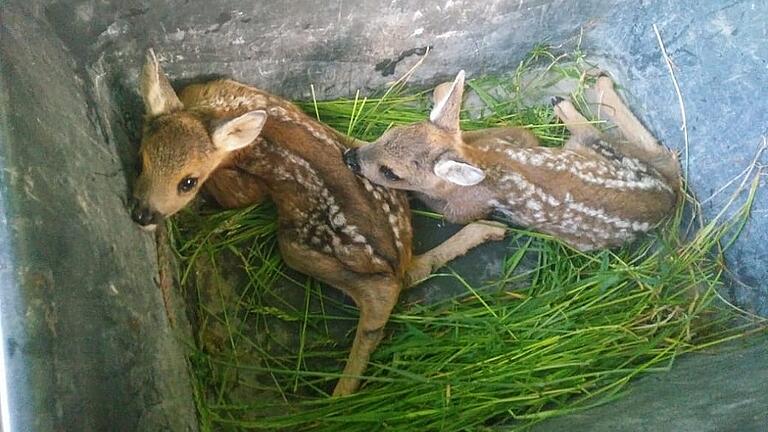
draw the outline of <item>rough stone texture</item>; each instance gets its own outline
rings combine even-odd
[[[768,108],[768,99],[763,97],[768,66],[768,9],[765,2],[745,1],[720,2],[716,0],[698,1],[665,1],[644,2],[634,7],[616,7],[585,34],[585,43],[589,51],[601,56],[619,83],[628,90],[630,105],[664,144],[677,149],[684,150],[680,110],[672,81],[660,54],[651,24],[657,24],[674,63],[686,110],[689,136],[689,183],[699,199],[704,201],[741,172],[750,164],[768,132],[764,114]],[[768,289],[765,284],[768,274],[768,192],[763,179],[750,221],[735,246],[728,253],[731,275],[735,280],[727,292],[741,307],[768,317]],[[734,190],[730,188],[704,204],[704,214],[711,219],[721,210]],[[759,162],[767,162],[764,156]]]
[[[315,84],[319,99],[375,90],[410,69],[425,46],[433,50],[412,80],[417,84],[433,84],[464,68],[470,75],[510,71],[535,43],[545,41],[569,51],[578,42],[627,89],[628,102],[661,141],[674,148],[683,149],[678,102],[651,26],[658,24],[676,68],[685,103],[690,139],[690,182],[702,200],[743,170],[766,134],[764,89],[768,55],[768,9],[759,1],[588,0],[440,1],[396,0],[386,3],[369,0],[327,2],[211,0],[12,0],[0,10],[3,83],[0,126],[7,129],[0,152],[0,222],[0,240],[11,248],[0,246],[0,280],[6,341],[14,384],[36,390],[13,401],[20,417],[43,430],[145,430],[190,428],[191,397],[177,393],[185,386],[182,356],[164,320],[162,304],[152,280],[154,250],[129,221],[123,204],[133,173],[141,108],[134,88],[144,48],[154,46],[176,84],[215,75],[228,75],[291,98],[308,98],[310,82]],[[736,279],[728,294],[746,309],[768,315],[768,266],[767,193],[764,186],[743,236],[729,252],[729,263]],[[736,365],[755,378],[725,391],[746,393],[766,386],[756,356],[722,356],[727,367],[709,369],[693,360],[683,366],[691,373],[724,377]],[[497,245],[465,257],[456,267],[472,270],[478,261],[492,275],[500,257]],[[711,218],[727,200],[727,192],[706,203],[705,212]],[[691,386],[694,395],[677,409],[684,412],[709,389]],[[427,233],[418,240],[424,247],[435,240]],[[8,284],[24,288],[17,298]]]
[[[130,220],[124,206],[127,187],[115,147],[101,135],[85,82],[75,73],[77,63],[47,26],[22,8],[4,6],[0,34],[0,100],[0,219],[0,276],[3,340],[8,369],[12,431],[189,431],[198,429],[182,344],[184,333],[169,327],[160,292],[155,284],[155,250],[150,236],[141,232]]]
[[[443,2],[408,0],[385,3],[369,0],[329,2],[321,6],[308,2],[214,0],[122,1],[71,0],[55,2],[46,9],[49,18],[57,23],[60,36],[88,63],[102,57],[125,72],[127,81],[133,80],[143,58],[142,51],[153,45],[161,55],[168,73],[174,78],[183,80],[213,74],[225,74],[291,98],[310,97],[309,83],[315,83],[319,98],[354,94],[356,90],[366,91],[379,88],[395,79],[414,64],[424,47],[431,46],[433,55],[414,75],[415,82],[434,82],[436,76],[449,78],[459,67],[466,67],[474,73],[495,72],[512,69],[533,44],[555,35],[560,39],[575,35],[582,24],[603,13],[598,5],[585,2],[540,0],[475,2],[462,0]]]

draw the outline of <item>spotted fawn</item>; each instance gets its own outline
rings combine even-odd
[[[220,80],[188,86],[177,96],[161,69],[154,52],[149,50],[141,76],[140,87],[146,113],[140,151],[142,171],[135,184],[132,217],[141,226],[151,227],[186,206],[201,189],[205,188],[224,208],[244,207],[268,199],[274,200],[278,215],[277,237],[282,257],[288,266],[341,290],[351,297],[359,307],[360,317],[354,341],[342,377],[336,384],[333,395],[347,395],[357,390],[371,354],[381,339],[385,325],[402,289],[427,277],[431,271],[485,241],[502,238],[506,232],[503,227],[480,223],[467,226],[444,243],[420,256],[412,256],[412,232],[409,205],[403,193],[373,184],[349,170],[343,160],[342,153],[357,142],[312,119],[286,100],[249,86],[229,80]]]
[[[673,211],[679,194],[681,179],[678,161],[674,153],[661,146],[624,104],[614,90],[612,79],[602,74],[597,80],[596,89],[601,98],[601,109],[618,128],[624,139],[612,140],[588,122],[567,99],[553,98],[554,112],[571,134],[563,148],[543,148],[529,131],[517,128],[498,128],[463,133],[458,126],[465,76],[462,70],[453,82],[439,85],[434,94],[435,105],[427,122],[392,128],[375,142],[346,151],[345,160],[352,169],[377,184],[397,189],[414,191],[433,209],[444,214],[449,221],[464,223],[484,217],[494,211],[503,214],[511,223],[550,234],[583,251],[618,246],[653,228]]]

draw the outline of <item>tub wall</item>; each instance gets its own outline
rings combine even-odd
[[[432,52],[413,77],[414,84],[434,84],[465,68],[470,75],[511,71],[535,43],[546,42],[570,51],[579,44],[624,87],[629,104],[663,143],[684,152],[679,103],[651,25],[657,23],[675,65],[688,119],[690,186],[704,200],[748,166],[765,135],[768,10],[757,1],[680,1],[591,0],[439,1],[398,0],[383,4],[372,0],[330,2],[322,8],[312,1],[160,0],[10,0],[0,7],[0,115],[0,262],[0,295],[15,422],[35,430],[195,430],[194,408],[182,350],[187,337],[182,314],[176,328],[170,328],[156,283],[156,256],[150,236],[138,230],[129,220],[125,205],[135,169],[141,106],[134,88],[145,48],[154,46],[175,83],[224,74],[291,98],[309,98],[309,84],[314,84],[320,98],[347,96],[380,88],[408,70],[427,46]],[[690,386],[691,395],[674,410],[687,417],[764,415],[765,402],[751,396],[729,404],[741,411],[715,411],[725,400],[703,397],[730,382],[737,386],[723,392],[750,395],[765,387],[767,378],[757,372],[764,359],[739,346],[736,354],[719,357],[713,368],[693,361],[684,367],[693,375],[717,377],[718,388]],[[768,315],[768,292],[763,283],[768,273],[767,192],[763,186],[742,237],[727,254],[735,281],[723,289],[723,294],[752,312]],[[476,267],[480,259],[492,274],[501,257],[499,250],[481,249],[457,264],[458,270]],[[729,197],[725,192],[704,204],[705,215],[713,217]],[[656,385],[646,384],[634,406],[648,409]],[[740,371],[754,380],[730,380],[728,364]],[[689,409],[697,401],[705,401],[706,412]],[[436,234],[423,233],[420,242],[429,243]],[[600,415],[616,416],[619,405]],[[674,376],[653,378],[674,384]]]

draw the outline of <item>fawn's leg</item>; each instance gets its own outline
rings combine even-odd
[[[366,281],[358,287],[344,290],[354,298],[360,311],[360,316],[355,338],[344,371],[333,392],[334,396],[348,395],[356,391],[360,384],[360,378],[365,370],[371,355],[382,338],[384,327],[398,298],[402,286],[392,278],[385,278],[378,280]],[[480,221],[467,225],[447,240],[424,254],[414,257],[405,277],[405,287],[410,287],[416,282],[424,279],[435,269],[443,266],[448,262],[464,254],[471,249],[487,241],[503,239],[506,233],[506,226],[496,222]]]
[[[398,298],[401,287],[400,283],[392,277],[383,277],[377,280],[362,280],[359,286],[352,290],[347,291],[356,300],[360,313],[356,334],[343,374],[334,388],[333,396],[344,396],[354,393],[360,385],[361,377],[365,371],[371,355],[379,343],[383,335],[384,327]]]
[[[571,134],[573,136],[595,137],[600,135],[600,131],[591,124],[575,107],[570,100],[559,97],[553,97],[552,102],[555,114],[564,124]]]
[[[615,159],[618,157],[613,147],[603,140],[601,132],[588,121],[575,107],[570,100],[565,99],[558,97],[553,97],[552,102],[556,116],[562,121],[571,134],[569,140],[565,143],[564,148],[577,152],[586,150],[588,153],[596,152],[610,159]]]
[[[603,74],[598,77],[596,86],[602,113],[617,126],[625,138],[635,145],[651,153],[660,151],[661,147],[655,138],[639,121],[623,102],[614,89],[614,83],[611,78]]]
[[[611,78],[604,74],[598,77],[596,87],[599,95],[601,106],[605,107],[604,112],[606,117],[618,127],[624,137],[628,142],[621,146],[620,151],[645,162],[657,169],[660,173],[672,181],[677,182],[680,177],[680,168],[675,154],[663,146],[659,144],[655,137],[647,130],[621,99],[614,89],[614,84]]]
[[[467,253],[471,249],[490,240],[502,240],[506,234],[506,226],[500,223],[488,221],[478,221],[465,226],[461,230],[439,245],[425,253],[414,257],[407,271],[405,288],[409,288],[430,275],[434,270],[443,266],[448,262]]]

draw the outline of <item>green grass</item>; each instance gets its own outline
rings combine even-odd
[[[748,215],[758,182],[746,179],[742,184],[747,196],[740,205],[732,204],[730,215],[706,224],[680,209],[666,227],[625,249],[583,254],[543,235],[510,228],[508,253],[500,277],[476,288],[449,269],[436,277],[457,279],[467,288],[464,295],[432,304],[400,304],[387,327],[387,336],[372,359],[364,387],[357,394],[337,400],[327,397],[346,359],[357,312],[339,293],[285,269],[275,243],[275,211],[269,204],[242,210],[184,212],[171,226],[172,240],[182,265],[182,284],[190,295],[196,333],[192,367],[202,430],[329,430],[362,431],[393,430],[480,430],[504,423],[515,431],[548,417],[572,412],[619,397],[626,384],[639,375],[668,370],[679,355],[743,336],[757,328],[717,301],[724,271],[723,250],[739,232]],[[548,105],[530,105],[530,94],[566,78],[577,82],[573,97],[584,110],[583,86],[590,81],[584,71],[590,67],[579,52],[557,57],[544,47],[536,47],[513,74],[501,77],[485,77],[468,82],[484,106],[462,122],[464,130],[505,125],[529,127],[546,145],[559,146],[567,136]],[[392,126],[424,120],[429,109],[428,92],[410,92],[401,82],[382,97],[303,103],[302,108],[339,130],[370,141]],[[438,217],[421,211],[416,217]]]

